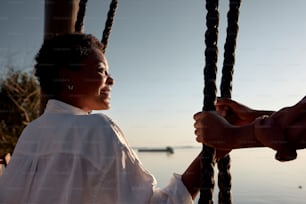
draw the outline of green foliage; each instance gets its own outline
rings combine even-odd
[[[27,124],[34,119],[39,116],[40,112],[40,91],[39,86],[36,80],[33,75],[24,72],[18,71],[10,71],[5,79],[0,80],[0,157],[8,153],[12,153],[19,137],[22,131]]]

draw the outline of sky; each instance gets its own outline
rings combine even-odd
[[[119,124],[132,146],[159,146],[198,145],[195,140],[193,124],[193,114],[202,109],[204,84],[203,75],[205,46],[204,41],[206,8],[204,0],[121,0],[119,4],[108,46],[106,53],[110,67],[110,72],[115,80],[115,84],[112,91],[112,109],[104,112]],[[243,0],[240,8],[239,29],[236,52],[236,61],[233,82],[232,98],[241,102],[253,108],[276,110],[284,106],[293,105],[305,95],[306,75],[306,14],[304,10],[306,4],[306,0],[296,0],[292,1],[282,0]],[[7,67],[13,67],[26,71],[32,71],[34,62],[34,56],[40,47],[43,39],[44,17],[44,0],[0,0],[0,56],[1,74],[5,74]],[[101,39],[109,2],[104,0],[89,0],[86,13],[85,26],[85,32],[93,34]],[[221,0],[219,7],[220,12],[218,74],[218,88],[221,69],[226,26],[226,15],[228,8],[228,1]]]

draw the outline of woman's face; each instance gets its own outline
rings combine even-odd
[[[109,69],[107,61],[103,53],[99,49],[95,49],[84,59],[80,70],[76,71],[69,71],[69,76],[68,77],[73,85],[73,89],[69,90],[72,103],[76,106],[86,111],[99,110],[105,110],[110,108],[110,97],[111,87],[114,83],[113,78],[109,74]]]

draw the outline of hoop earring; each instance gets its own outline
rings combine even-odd
[[[68,90],[72,91],[74,88],[74,86],[72,85],[67,85]]]

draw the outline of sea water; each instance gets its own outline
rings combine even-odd
[[[230,153],[231,157],[232,197],[234,204],[306,204],[306,150],[298,150],[298,159],[288,162],[280,162],[274,159],[275,152],[267,148],[256,148],[250,149],[235,150]],[[162,152],[138,152],[135,150],[144,166],[154,175],[158,182],[158,186],[162,188],[167,185],[173,173],[177,173],[182,174],[190,163],[201,151],[201,147],[174,147],[174,154]],[[214,203],[218,203],[217,199],[218,195],[218,187],[215,185],[214,194]],[[215,172],[215,178],[216,184],[218,171],[216,167]],[[198,196],[195,202],[198,203]],[[1,175],[1,167],[0,172]]]
[[[254,148],[250,149],[235,150],[231,152],[231,161],[232,193],[233,203],[238,204],[306,204],[306,150],[299,150],[297,160],[286,162],[280,162],[274,159],[275,152],[267,148]],[[167,184],[173,172],[182,174],[191,162],[201,151],[201,146],[198,147],[174,147],[174,154],[168,154],[164,152],[145,152],[141,153],[136,151],[140,159],[144,165],[156,178],[158,182],[158,186],[162,188]],[[214,191],[214,203],[217,203],[218,186],[216,184]],[[215,178],[219,170],[215,169]],[[215,180],[217,184],[217,178]]]

